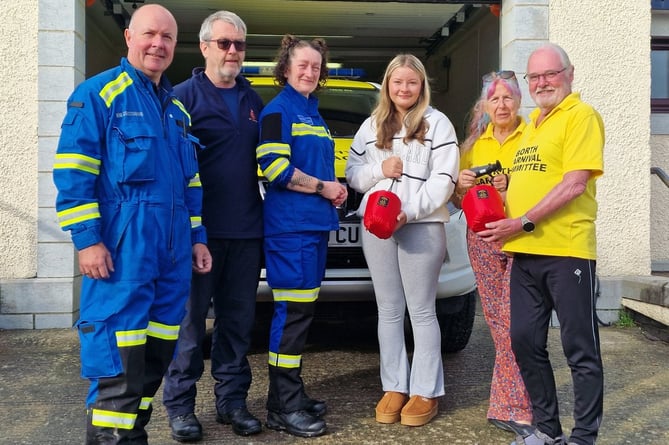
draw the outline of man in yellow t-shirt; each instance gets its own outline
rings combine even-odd
[[[532,402],[536,431],[525,437],[519,436],[512,445],[595,444],[603,412],[603,373],[595,308],[596,254],[595,224],[597,209],[595,181],[603,172],[604,125],[598,112],[580,100],[580,95],[571,91],[574,69],[564,49],[548,43],[534,51],[528,61],[526,78],[530,93],[538,108],[531,113],[511,166],[511,177],[506,196],[507,219],[489,223],[479,235],[489,241],[504,240],[503,250],[514,256],[511,274],[511,342],[518,364]],[[568,441],[562,432],[554,377],[546,346],[547,336],[552,310],[556,311],[560,325],[563,348],[571,370],[574,389],[574,426]]]

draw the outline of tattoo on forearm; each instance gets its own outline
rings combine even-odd
[[[291,184],[297,186],[307,186],[311,181],[312,177],[301,172],[296,172],[293,176],[290,181]]]

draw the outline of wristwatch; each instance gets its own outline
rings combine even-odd
[[[534,231],[535,227],[535,223],[528,219],[526,215],[524,215],[520,217],[520,219],[522,226],[523,231],[530,233]]]
[[[321,195],[323,190],[324,186],[323,182],[320,180],[318,180],[316,187],[316,193],[320,195]]]

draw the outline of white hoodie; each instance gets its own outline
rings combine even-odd
[[[449,212],[445,204],[453,192],[459,169],[459,152],[455,130],[449,119],[441,112],[429,106],[425,114],[429,127],[423,145],[415,139],[406,144],[402,141],[404,129],[393,137],[392,150],[376,148],[376,131],[373,117],[369,117],[361,126],[355,136],[349,153],[345,172],[349,186],[359,192],[365,193],[357,213],[362,217],[365,209],[368,196],[378,190],[387,190],[391,187],[392,179],[383,177],[381,162],[392,156],[399,156],[403,162],[402,178],[392,186],[392,191],[398,195],[402,203],[402,210],[406,213],[408,222],[448,222]]]

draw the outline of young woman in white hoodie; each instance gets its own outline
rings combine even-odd
[[[456,135],[452,124],[444,114],[430,106],[430,88],[424,66],[416,56],[401,53],[390,62],[384,75],[379,104],[357,132],[350,150],[346,170],[347,181],[352,188],[365,195],[358,211],[364,222],[367,198],[375,191],[392,189],[401,199],[401,208],[392,237],[382,240],[362,228],[362,244],[373,282],[378,310],[378,337],[380,349],[380,372],[384,394],[376,407],[376,420],[381,423],[400,423],[411,426],[421,426],[427,423],[438,413],[438,397],[444,395],[444,381],[441,354],[440,330],[435,311],[435,302],[438,277],[444,258],[446,246],[444,224],[450,218],[446,203],[453,192],[459,169],[459,153]],[[404,308],[408,308],[414,335],[414,355],[410,366],[404,338]]]

